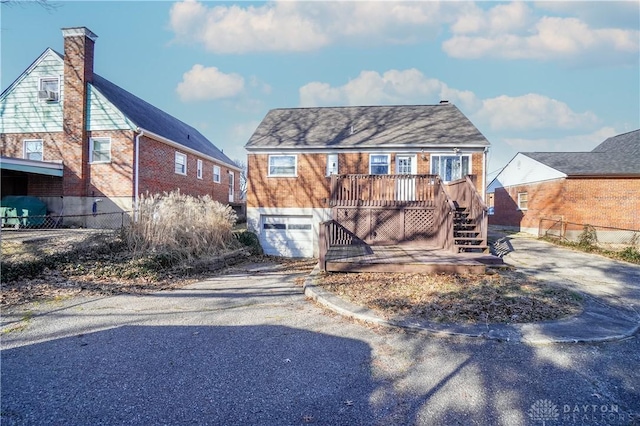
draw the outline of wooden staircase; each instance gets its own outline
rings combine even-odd
[[[453,236],[455,251],[457,253],[489,253],[489,248],[486,240],[482,235],[479,225],[475,223],[470,217],[469,208],[457,206],[454,214],[453,225]]]

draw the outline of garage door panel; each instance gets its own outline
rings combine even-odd
[[[261,243],[265,254],[277,256],[294,257],[313,257],[313,237],[311,217],[301,216],[266,216],[262,216]]]

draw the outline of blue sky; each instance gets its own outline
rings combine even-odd
[[[434,104],[445,98],[457,105],[492,143],[489,159],[490,180],[518,151],[589,151],[609,136],[640,128],[640,2],[353,2],[195,2],[114,2],[57,2],[51,11],[32,3],[1,5],[1,88],[9,86],[48,46],[62,53],[61,27],[85,26],[98,35],[95,51],[95,72],[195,127],[233,159],[245,159],[244,144],[269,109],[284,107],[395,104]]]

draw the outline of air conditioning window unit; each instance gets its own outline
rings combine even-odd
[[[38,93],[38,98],[39,100],[50,101],[54,101],[58,100],[58,93],[54,91],[44,90],[39,90]]]

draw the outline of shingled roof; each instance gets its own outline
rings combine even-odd
[[[600,175],[640,175],[640,129],[609,138],[590,152],[531,152],[522,154],[563,173],[569,176]]]
[[[151,132],[184,146],[214,158],[229,165],[237,167],[234,162],[216,147],[205,137],[199,131],[165,112],[130,93],[106,79],[94,73],[92,85],[103,95],[133,123],[138,127]]]
[[[274,109],[269,111],[245,146],[246,150],[275,149],[315,149],[330,148],[334,149],[351,148],[411,148],[434,147],[488,147],[490,143],[461,111],[454,104],[445,103],[437,105],[327,107],[282,109]]]

